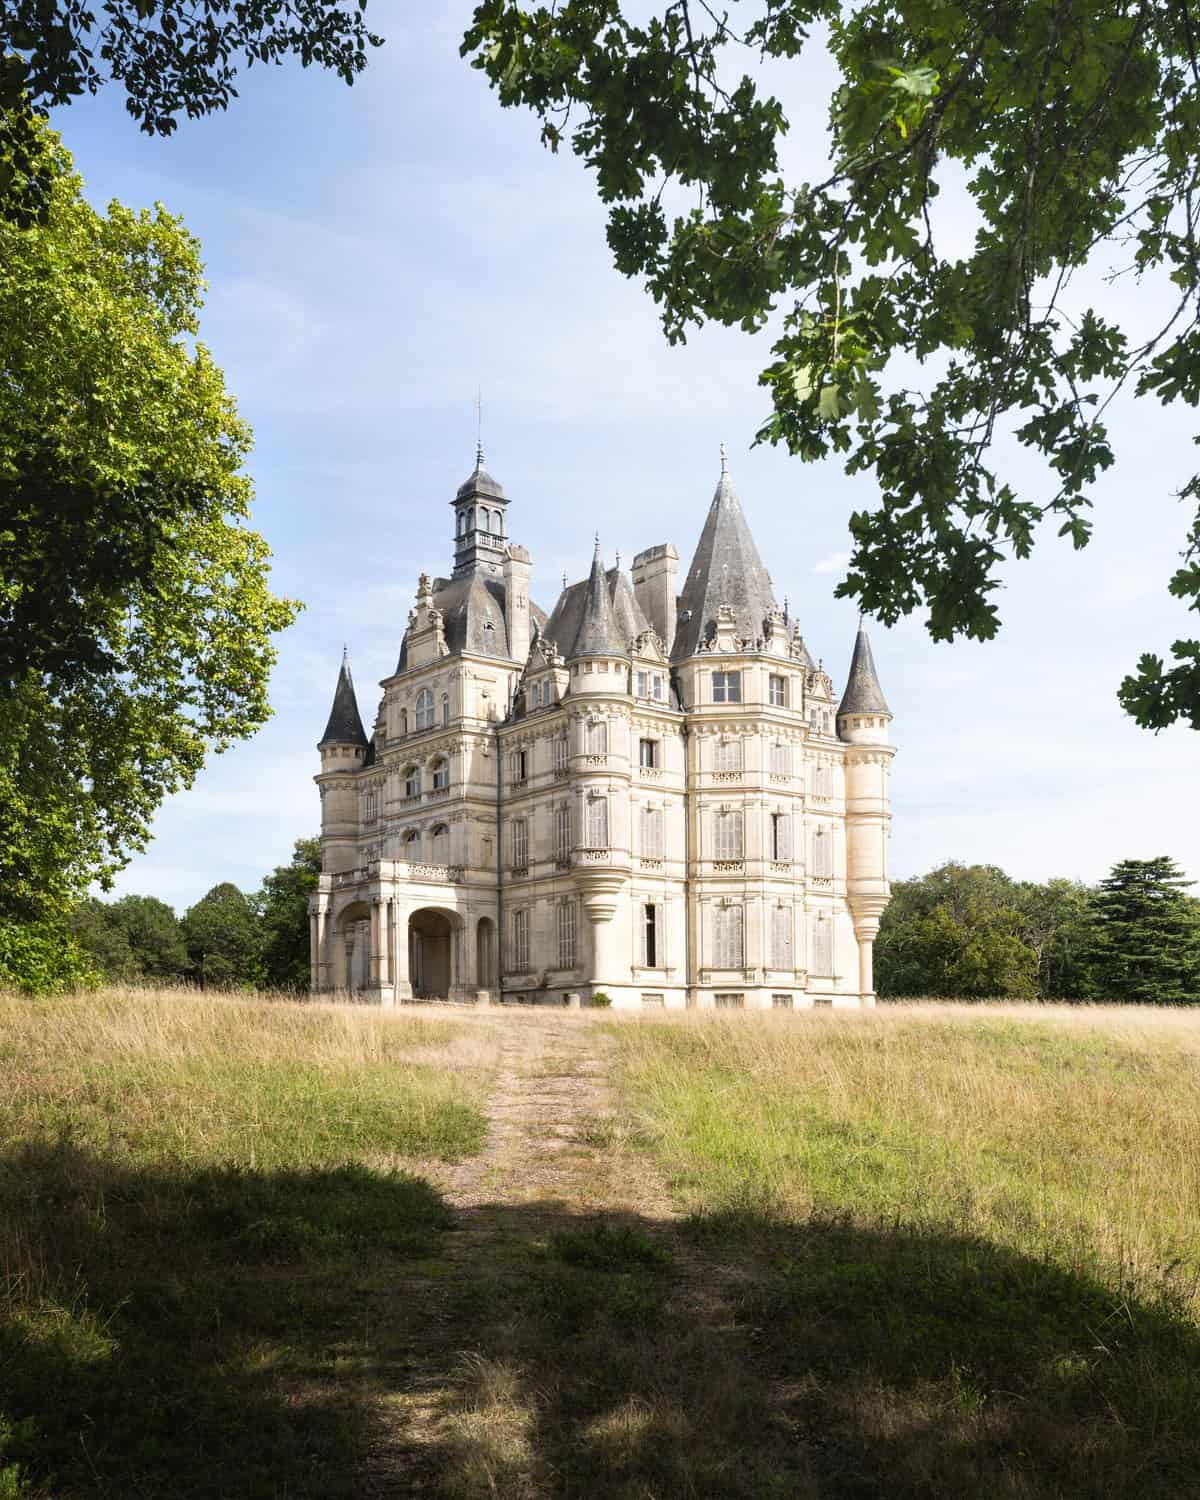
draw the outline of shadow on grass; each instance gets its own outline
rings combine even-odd
[[[199,1171],[122,1172],[66,1144],[0,1156],[0,1241],[7,1292],[0,1306],[0,1412],[11,1424],[0,1466],[21,1464],[30,1495],[240,1497],[444,1494],[450,1496],[785,1497],[1183,1497],[1200,1494],[1200,1337],[1178,1307],[1143,1305],[1066,1271],[960,1235],[817,1220],[794,1226],[749,1211],[679,1224],[629,1217],[584,1221],[552,1203],[487,1207],[470,1216],[460,1240],[436,1191],[419,1179],[352,1168],[310,1173]]]

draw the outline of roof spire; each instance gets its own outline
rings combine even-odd
[[[597,533],[590,575],[587,583],[582,617],[572,653],[573,657],[627,655],[626,647],[615,622],[605,569],[601,560]]]
[[[860,620],[845,690],[838,711],[839,716],[849,714],[879,714],[892,716],[880,686],[869,641],[860,616]]]
[[[330,715],[318,748],[331,744],[339,744],[366,747],[368,742],[359,712],[348,657],[348,648],[344,645],[342,662],[338,676]]]

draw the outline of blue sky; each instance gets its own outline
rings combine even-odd
[[[716,482],[721,441],[774,584],[840,686],[854,637],[855,607],[832,598],[849,550],[846,516],[872,501],[869,481],[750,445],[767,408],[755,378],[769,358],[766,338],[707,328],[679,349],[666,346],[650,299],[609,265],[601,209],[579,162],[543,151],[531,116],[499,110],[485,83],[456,56],[470,5],[414,6],[372,0],[369,18],[388,39],[352,90],[311,69],[250,70],[228,114],[182,126],[166,142],[141,136],[112,88],[56,117],[94,202],[165,203],[201,240],[210,288],[201,329],[255,433],[256,524],[274,547],[274,587],[308,606],[283,638],[271,689],[276,716],[253,740],[213,759],[194,787],[163,806],[151,845],[119,878],[117,890],[156,894],[181,910],[222,879],[250,889],[318,824],[317,751],[343,643],[348,643],[365,721],[374,716],[378,680],[391,671],[419,572],[450,570],[452,495],[473,464],[476,386],[482,386],[487,461],[511,497],[510,534],[533,551],[535,598],[549,609],[563,573],[583,574],[597,528],[607,556],[673,540],[687,565]],[[1187,524],[1175,492],[1195,463],[1187,413],[1127,401],[1111,409],[1119,462],[1096,490],[1096,540],[1080,555],[1046,535],[1033,560],[1007,570],[998,642],[934,646],[918,618],[871,634],[884,688],[895,714],[893,875],[915,875],[948,858],[997,863],[1017,876],[1099,878],[1116,859],[1168,853],[1200,880],[1199,737],[1183,728],[1152,737],[1121,714],[1114,690],[1139,653],[1189,633],[1189,615],[1165,591]],[[794,179],[820,171],[825,67],[818,56],[770,77],[794,123],[787,164]],[[1119,308],[1131,329],[1145,326],[1160,308],[1155,290],[1102,279],[1103,265],[1077,283],[1076,300]],[[1015,453],[1008,474],[1034,494],[1046,493],[1042,474]],[[944,233],[969,238],[969,219],[949,194]]]

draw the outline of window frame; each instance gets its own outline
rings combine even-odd
[[[783,674],[771,673],[768,676],[768,702],[771,707],[787,707],[787,679]]]
[[[434,728],[434,716],[435,712],[434,695],[431,688],[425,687],[420,690],[417,696],[415,704],[415,727],[417,732],[422,732]]]
[[[742,702],[741,680],[742,674],[740,670],[713,670],[711,683],[712,699],[713,704],[738,704]]]

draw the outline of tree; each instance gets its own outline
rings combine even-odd
[[[180,922],[171,907],[160,899],[148,896],[129,895],[119,899],[109,908],[114,925],[124,933],[141,975],[147,978],[166,980],[181,978],[188,972],[189,960]]]
[[[190,785],[209,754],[253,733],[268,718],[267,679],[276,654],[271,637],[293,620],[297,605],[268,591],[268,546],[246,523],[252,490],[242,467],[251,439],[206,349],[194,341],[203,282],[196,241],[165,209],[135,213],[115,203],[101,216],[84,201],[68,155],[45,129],[39,147],[53,188],[46,223],[25,229],[0,221],[0,546],[0,915],[26,920],[65,913],[93,880],[106,881],[147,838],[150,819],[165,795]]]
[[[202,986],[255,986],[261,983],[263,972],[262,958],[263,946],[257,911],[252,901],[233,884],[226,882],[215,886],[184,915],[182,925],[187,951],[195,973]]]
[[[1093,904],[1093,960],[1103,999],[1165,1004],[1200,1002],[1200,905],[1185,895],[1190,883],[1167,856],[1148,860],[1128,860],[1118,863],[1101,883]]]
[[[644,22],[628,19],[618,0],[570,0],[534,9],[513,0],[480,0],[461,49],[496,87],[502,105],[532,108],[552,150],[567,140],[595,173],[616,268],[645,280],[672,342],[706,319],[759,331],[782,306],[770,362],[760,376],[774,405],[758,436],[808,460],[842,453],[848,473],[874,471],[880,502],[849,519],[855,549],[840,593],[887,623],[925,607],[934,639],[992,638],[1000,620],[992,598],[1007,560],[1027,557],[1046,523],[1078,549],[1090,540],[1090,488],[1114,459],[1103,412],[1123,385],[1150,401],[1200,403],[1200,26],[1191,0],[965,0],[759,0],[740,33],[706,0],[672,0]],[[830,163],[821,182],[787,184],[778,147],[789,126],[782,105],[737,71],[736,49],[797,64],[814,26],[821,29],[840,77],[829,107]],[[1169,648],[1175,664],[1148,650],[1121,684],[1118,697],[1139,724],[1157,729],[1183,718],[1200,729],[1200,639],[1179,639]],[[1176,301],[1169,319],[1132,337],[1102,311],[1067,304],[1070,274],[1102,252],[1132,276],[1162,280]],[[1045,461],[1042,491],[1018,495],[992,455],[998,437],[1014,438]],[[938,198],[944,186],[967,199],[977,232],[969,253],[946,241]],[[1200,508],[1168,589],[1200,610]],[[1197,507],[1200,475],[1181,475],[1181,496]]]
[[[127,934],[113,918],[113,906],[93,897],[80,902],[71,914],[68,926],[72,940],[85,953],[99,976],[108,982],[131,981],[141,976],[141,966],[131,948]]]
[[[1053,878],[1044,883],[1020,882],[1013,887],[1011,899],[1020,919],[1021,940],[1034,952],[1037,961],[1038,993],[1042,998],[1076,1000],[1094,997],[1090,962],[1092,890],[1082,883],[1061,878]]]
[[[1024,939],[1022,918],[1015,904],[1016,888],[1003,871],[991,866],[967,866],[951,861],[919,879],[897,882],[880,926],[876,949],[876,981],[880,996],[984,998],[996,997],[1033,998],[1038,994],[1038,955]]]
[[[296,840],[291,862],[277,868],[265,878],[257,902],[261,915],[263,942],[263,963],[265,982],[275,988],[307,991],[310,980],[310,943],[308,905],[309,896],[315,890],[321,867],[320,842],[316,837]]]
[[[343,5],[339,0],[293,0],[285,6],[274,0],[206,0],[202,7],[185,0],[105,0],[99,18],[86,0],[9,0],[0,11],[0,210],[22,223],[30,223],[45,212],[45,180],[37,166],[35,115],[66,104],[113,81],[124,88],[127,110],[147,133],[170,134],[182,113],[194,118],[225,108],[235,95],[238,65],[279,63],[290,54],[333,71],[349,85],[366,64],[366,48],[383,44],[365,25],[365,0]]]

